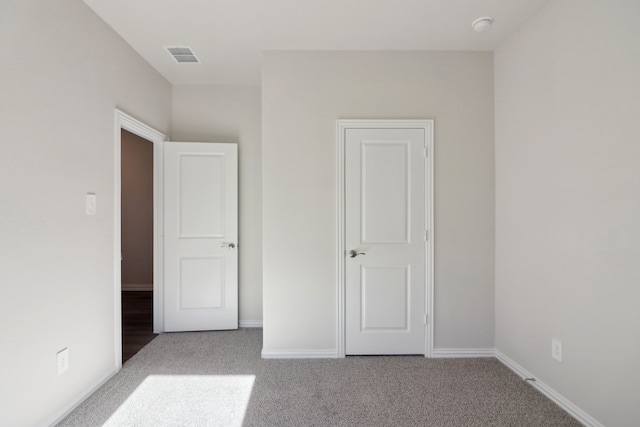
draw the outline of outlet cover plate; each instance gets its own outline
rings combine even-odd
[[[57,371],[58,375],[60,375],[67,371],[69,367],[69,352],[68,348],[64,348],[57,353]]]
[[[97,207],[97,198],[95,193],[87,193],[85,202],[86,206],[86,214],[89,215],[95,215],[96,213]]]
[[[551,354],[552,358],[558,361],[558,362],[562,362],[562,342],[556,339],[552,339],[552,345]]]

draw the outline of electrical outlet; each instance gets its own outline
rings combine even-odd
[[[86,214],[89,215],[95,215],[96,213],[96,208],[97,198],[95,193],[87,193],[85,202],[86,206]]]
[[[562,342],[556,339],[552,339],[551,354],[552,358],[558,361],[558,362],[562,362]]]
[[[57,353],[57,369],[58,375],[60,375],[67,371],[69,367],[69,352],[68,348],[63,349]]]

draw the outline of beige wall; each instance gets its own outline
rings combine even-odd
[[[502,352],[606,426],[637,426],[640,400],[640,308],[640,269],[637,264],[640,257],[640,126],[640,31],[635,20],[640,16],[638,1],[562,0],[552,2],[495,52],[496,114],[496,347]],[[560,364],[551,358],[551,338],[562,340],[564,359]]]
[[[163,132],[170,131],[171,86],[80,1],[66,0],[51,2],[20,0],[0,3],[0,58],[0,127],[2,134],[0,149],[0,338],[2,349],[0,368],[0,425],[13,426],[47,425],[86,392],[115,371],[114,245],[114,109],[118,107]],[[70,370],[59,377],[56,371],[56,353],[66,347],[70,353]],[[97,194],[97,215],[85,216],[85,195],[88,191]]]
[[[493,58],[492,53],[270,52],[265,55],[263,66],[263,179],[264,349],[268,351],[307,350],[336,350],[336,157],[335,127],[337,118],[431,118],[435,120],[435,329],[435,345],[441,348],[493,348],[494,248]]]
[[[172,140],[177,141],[237,143],[239,152],[239,317],[241,325],[257,325],[262,323],[262,176],[261,117],[261,88],[257,86],[173,86],[172,132]]]
[[[154,176],[153,172],[154,160],[152,143],[123,129],[121,135],[121,250],[122,254],[121,271],[122,290],[153,290],[154,220]]]

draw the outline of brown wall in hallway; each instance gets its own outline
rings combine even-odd
[[[146,140],[125,130],[121,130],[121,153],[122,201],[121,207],[122,223],[122,290],[152,290],[153,278],[153,144]]]

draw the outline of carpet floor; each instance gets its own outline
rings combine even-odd
[[[428,359],[416,356],[392,356],[347,357],[343,359],[261,360],[262,329],[241,329],[236,331],[169,333],[160,335],[125,364],[122,370],[62,421],[59,426],[382,426],[493,426],[544,427],[581,426],[578,422],[495,359]]]

